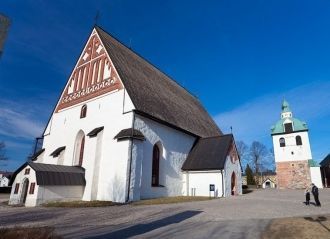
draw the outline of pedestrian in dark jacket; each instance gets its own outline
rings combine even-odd
[[[318,189],[316,185],[312,184],[311,187],[312,185],[312,194],[313,194],[316,205],[317,206],[321,207],[319,206],[321,206],[319,199],[319,194]]]
[[[307,187],[305,191],[305,199],[306,197],[305,203],[306,205],[310,205],[310,191],[308,187]]]

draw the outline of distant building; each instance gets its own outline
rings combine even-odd
[[[277,177],[275,172],[271,171],[267,171],[265,172],[261,172],[257,177],[255,174],[254,179],[256,182],[260,182],[260,184],[259,186],[263,188],[276,188],[277,184]],[[242,177],[242,183],[243,185],[247,185],[247,177],[248,176],[244,175]]]
[[[281,118],[271,129],[275,158],[278,189],[288,188],[295,189],[308,187],[312,182],[319,187],[322,187],[320,169],[314,161],[313,162],[308,133],[308,128],[306,123],[296,118],[294,118],[288,102],[284,100],[282,106]]]
[[[12,172],[10,172],[4,171],[6,172],[0,171],[0,187],[8,187],[10,182],[10,177],[11,179]]]
[[[321,168],[322,182],[324,187],[330,187],[330,154],[329,154],[320,162]]]

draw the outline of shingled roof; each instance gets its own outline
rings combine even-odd
[[[85,169],[79,166],[74,166],[56,165],[52,164],[36,163],[28,161],[15,171],[11,180],[10,185],[14,182],[16,175],[23,169],[27,166],[29,166],[35,171],[36,175],[37,185],[61,185],[65,186],[82,185],[82,186],[86,184],[85,179]]]
[[[185,131],[201,137],[207,137],[221,135],[221,131],[203,107],[197,98],[193,96],[176,82],[162,72],[154,66],[125,46],[113,37],[97,26],[96,29],[125,87],[136,109],[162,121],[166,122]]]
[[[182,167],[182,170],[187,171],[191,171],[214,170],[219,170],[224,169],[226,158],[229,152],[230,147],[233,141],[233,137],[232,133],[227,135],[224,135],[216,137],[202,138],[198,140],[198,141],[189,154],[187,158]]]

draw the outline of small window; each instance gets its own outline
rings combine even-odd
[[[15,186],[14,194],[17,194],[19,190],[19,183],[16,183]]]
[[[302,141],[301,136],[297,135],[299,136],[296,136],[296,145],[302,145]]]
[[[35,184],[36,183],[31,183],[30,185],[29,194],[34,194]]]
[[[160,151],[157,145],[154,145],[153,151],[152,166],[152,186],[159,186],[159,163]]]
[[[26,168],[25,171],[26,172],[23,174],[28,175],[30,174],[30,168]]]
[[[286,123],[284,124],[285,130],[286,133],[290,133],[293,132],[293,128],[292,123]]]
[[[85,118],[87,114],[87,105],[83,105],[81,109],[80,118]]]
[[[286,146],[285,141],[285,139],[283,138],[281,138],[279,139],[280,147],[285,147]]]

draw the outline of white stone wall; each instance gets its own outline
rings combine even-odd
[[[236,177],[235,183],[236,191],[240,196],[242,193],[242,177],[241,166],[239,160],[235,160],[233,163],[229,155],[227,157],[224,169],[224,173],[225,177],[224,176],[225,186],[225,196],[231,196],[231,179],[233,172],[235,173]]]
[[[86,169],[85,173],[86,183],[85,191],[82,200],[109,200],[124,203],[127,191],[127,177],[126,173],[128,161],[128,152],[129,142],[118,142],[113,138],[123,129],[132,127],[133,114],[131,110],[135,107],[124,89],[95,98],[83,103],[76,105],[53,114],[44,134],[44,140],[43,147],[45,151],[37,162],[41,162],[49,164],[61,164],[70,166],[74,165],[76,148],[75,143],[78,132],[83,131],[85,135],[85,139],[84,158],[82,166]],[[90,138],[86,135],[95,128],[104,126],[104,130],[98,134],[96,138]],[[62,146],[66,146],[66,148],[56,159],[49,155],[56,149]],[[81,108],[85,103],[87,106],[87,117],[80,119],[80,114]]]
[[[187,189],[185,195],[190,196],[203,196],[222,197],[224,196],[223,192],[222,177],[222,171],[218,170],[216,171],[196,171],[184,172],[185,176],[184,185],[185,185]],[[214,184],[215,186],[215,191],[213,192],[209,192],[210,184]]]
[[[133,151],[132,159],[138,161],[131,166],[138,165],[141,169],[142,179],[136,179],[136,185],[139,185],[139,180],[141,180],[141,188],[140,195],[141,199],[148,198],[153,198],[171,196],[186,195],[186,189],[183,185],[183,175],[181,171],[182,165],[191,149],[196,137],[194,137],[141,116],[136,115],[134,128],[140,130],[147,139],[141,144],[139,143],[134,146],[138,147]],[[157,143],[161,149],[160,166],[160,184],[165,187],[151,187],[152,163],[153,146]],[[138,158],[138,152],[143,152],[143,156]],[[139,171],[134,169],[133,167],[132,171]]]
[[[311,182],[315,184],[318,188],[323,188],[323,185],[321,175],[320,167],[310,167],[311,178]]]
[[[29,182],[25,206],[35,206],[37,205],[37,201],[38,193],[39,186],[37,185],[35,171],[29,166],[27,166],[24,168],[17,174],[12,186],[9,203],[11,205],[20,204],[22,203],[21,198],[22,200],[23,182],[27,179],[29,180]],[[29,191],[31,183],[35,183],[35,185],[34,194],[29,194]],[[14,194],[15,188],[16,183],[19,183],[19,189],[17,194]],[[26,175],[25,174],[25,170],[26,168],[30,168],[30,173]]]
[[[36,205],[38,205],[49,202],[58,201],[68,201],[81,200],[84,190],[84,186],[39,186],[38,195],[36,203]]]
[[[308,132],[298,132],[294,133],[279,135],[274,135],[273,138],[274,152],[275,158],[275,162],[276,162],[299,161],[312,159],[312,155],[311,152],[309,139],[308,134]],[[296,145],[296,136],[300,135],[302,140],[302,145]],[[286,146],[284,147],[280,147],[279,139],[283,137],[285,140]]]

